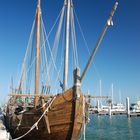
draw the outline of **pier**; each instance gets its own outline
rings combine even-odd
[[[96,106],[92,106],[89,102],[91,109],[90,107],[89,112],[92,114],[96,114],[100,116],[109,115],[107,116],[116,115],[127,115],[128,118],[133,117],[140,117],[140,109],[136,108],[136,106],[133,110],[132,107],[130,104],[130,100],[128,96],[126,99],[126,106],[125,106],[122,104],[112,104],[112,103],[111,101],[108,105],[104,106],[100,106],[99,99],[109,99],[112,97],[108,96],[95,96],[87,95],[86,97],[89,99],[97,99],[97,104]],[[138,105],[137,103],[136,105]]]
[[[133,112],[131,112],[130,115],[130,117],[140,117],[140,111],[139,113]]]

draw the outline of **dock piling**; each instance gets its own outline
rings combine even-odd
[[[130,104],[129,97],[127,97],[126,100],[126,104],[127,116],[130,117]]]

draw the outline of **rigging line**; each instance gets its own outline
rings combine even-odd
[[[60,38],[60,34],[62,27],[63,20],[65,12],[65,6],[63,6],[63,7],[60,19],[58,28],[55,39],[53,48],[51,53],[54,54],[54,56],[52,59],[54,59],[51,61],[55,61],[53,63],[55,62],[57,52],[56,54],[57,50],[55,49],[58,48]],[[49,69],[50,71],[51,69],[52,64],[50,60]],[[53,52],[54,53],[52,53],[52,52]],[[52,56],[53,56],[53,55],[52,55]]]
[[[23,77],[21,78],[24,84],[23,86],[23,88],[26,88],[26,86],[25,85],[28,83],[25,82],[26,77],[27,78],[27,75],[26,75],[27,73],[26,73],[26,67],[27,67],[27,58],[28,58],[28,55],[31,55],[29,54],[31,51],[32,50],[32,39],[33,39],[33,35],[31,36],[31,38],[30,38],[30,42],[29,42],[29,49],[27,53],[26,60],[25,59],[24,68],[23,68]],[[32,33],[33,34],[33,33]],[[25,86],[25,87],[24,86]]]
[[[26,61],[25,59],[24,67],[23,71],[24,75],[25,76],[23,82],[25,80],[26,76],[26,72],[27,60],[29,54],[30,56],[29,52],[30,53],[33,47],[32,46],[33,34],[34,31],[33,30],[30,40],[28,47],[29,45],[29,50],[27,52]]]
[[[27,92],[25,93],[30,92],[31,81],[32,73],[32,69],[30,69],[29,72],[29,74],[27,78],[29,79],[27,79],[28,81],[27,86],[26,89],[27,87]],[[32,62],[33,58],[33,48],[34,50],[33,43],[33,42],[32,40],[30,45],[32,46],[30,52],[29,56],[30,54],[29,66]],[[33,38],[31,39],[33,40]]]
[[[24,80],[23,81],[22,78],[23,80],[23,76],[25,80],[25,68],[27,56],[29,48],[29,43],[28,41],[28,45],[24,59],[22,67],[21,81],[20,79],[19,84],[18,83],[19,86],[22,85]],[[31,32],[29,40],[30,42],[31,38],[31,37],[33,33],[33,31],[35,24],[35,20],[34,20]],[[36,59],[34,59],[32,64],[30,66],[27,72],[26,73],[28,73],[28,72],[32,66],[35,60]],[[51,28],[51,30],[48,35],[50,35],[50,34],[52,30]],[[62,11],[61,9],[60,13],[61,15],[61,11]],[[58,18],[56,21],[57,23]],[[62,9],[63,9],[63,8],[62,7]],[[58,17],[59,19],[59,16]],[[55,26],[55,25],[54,24],[54,26]],[[24,74],[23,75],[23,73],[24,73]]]
[[[46,83],[48,81],[48,84],[50,84],[50,76],[49,76],[49,72],[48,72],[48,61],[47,61],[46,48],[45,48],[45,45],[43,45],[43,49],[44,50],[43,53],[44,55],[43,55],[44,56],[44,62],[45,62],[45,64],[43,68],[43,71],[46,76],[45,76]],[[43,41],[45,41],[45,36]],[[44,33],[43,33],[43,36],[44,36]],[[43,31],[44,32],[44,31]]]
[[[76,61],[75,52],[75,48],[74,37],[73,33],[74,35],[73,31],[72,20],[72,18],[70,18],[71,22],[71,32],[72,42],[72,46],[73,50],[72,48],[73,52],[73,55],[74,67],[72,68],[76,67]]]
[[[72,68],[71,71],[72,69],[71,73],[73,73],[74,68],[75,70],[76,64],[75,55],[74,42],[72,28],[72,19],[70,17],[70,21],[71,25],[70,23],[71,27],[71,32],[72,46],[72,53],[73,51],[72,56]],[[74,81],[74,77],[72,75],[72,81]]]
[[[48,39],[50,37],[51,33],[56,25],[58,20],[61,15],[63,8],[63,6],[59,13],[53,25],[48,34]]]
[[[63,9],[63,6],[55,21],[51,29],[48,34],[48,39],[50,37],[51,33],[56,25],[59,18]]]
[[[72,21],[73,27],[74,38],[75,40],[74,39],[75,43],[74,41],[75,45],[75,52],[77,64],[78,67],[79,65],[78,59],[77,46],[76,38],[75,25],[73,11],[73,7],[72,9],[72,17],[73,23]]]
[[[77,15],[74,8],[73,8],[76,19],[81,33],[85,44],[87,48],[89,55],[91,54],[89,50],[88,44],[86,40],[81,26]]]
[[[43,50],[41,50],[41,54],[40,57],[41,63],[39,64],[42,66],[40,66],[42,79],[42,83],[45,77],[45,80],[47,76],[42,76],[45,75],[45,71],[44,67],[43,63],[44,65],[44,58],[43,60],[44,54],[43,52],[45,43],[44,44],[42,43],[44,40],[44,36],[43,29],[42,25],[43,27],[42,23],[43,25],[42,21],[43,22],[41,17],[41,33],[42,37],[41,40],[42,38],[41,42],[42,40],[41,44],[42,42],[41,46],[43,47]]]
[[[65,42],[65,23],[64,25],[62,37],[62,42],[61,55],[61,62],[60,66],[57,77],[55,82],[56,83],[56,81],[57,81],[59,76],[61,77],[61,73],[60,73],[62,70],[62,66],[64,63],[64,54],[63,56],[64,51],[62,50],[64,50]],[[59,81],[60,82],[60,86],[63,90],[63,85],[61,81]],[[56,89],[56,85],[57,84],[53,84],[55,85],[54,88],[55,89]],[[65,14],[65,13],[64,12],[64,14]]]
[[[26,51],[25,56],[23,61],[21,73],[21,77],[19,81],[18,86],[20,86],[21,85],[23,81],[22,80],[25,70],[26,61],[29,49],[30,49],[30,45],[29,45],[31,40],[32,40],[33,33],[34,31],[35,23],[35,19],[34,19],[31,31],[28,43],[27,47],[28,46]]]
[[[43,52],[44,56],[44,60],[45,62],[44,69],[46,68],[46,71],[44,70],[46,72],[43,73],[46,73],[46,77],[45,75],[46,79],[47,82],[47,76],[48,78],[48,84],[50,84],[50,78],[48,68],[48,64],[46,51],[45,42],[45,34],[44,30],[45,26],[43,29],[44,22],[43,24],[42,16],[41,19],[42,31],[43,35],[42,33],[43,37],[44,46],[43,44],[44,54]]]
[[[33,65],[36,59],[35,56],[32,62],[26,71],[26,74],[29,72]],[[40,48],[40,51],[43,47],[42,45]]]
[[[56,72],[58,72],[57,67],[55,63],[51,49],[50,44],[48,38],[48,37],[45,30],[44,31],[46,38],[46,39],[48,46],[51,56],[54,67]],[[60,78],[59,76],[59,81],[61,81]],[[44,25],[43,23],[43,27],[44,29]]]
[[[77,15],[75,11],[74,6],[73,8],[74,12],[78,25],[82,36],[84,41],[85,45],[87,48],[89,55],[91,55],[88,44],[86,40],[81,26]],[[99,73],[99,71],[98,71],[96,66],[94,62],[92,60],[92,63],[94,67],[96,73],[99,79],[101,79],[101,75]]]
[[[79,68],[79,65],[78,58],[77,47],[76,35],[75,28],[74,18],[73,11],[73,7],[71,12],[72,16],[71,14],[72,18],[72,25],[73,29],[72,29],[74,37],[74,41],[75,53],[76,60],[76,64]]]
[[[33,46],[32,45],[33,41],[32,43],[33,38],[33,36],[30,43],[30,45],[31,47],[28,54],[28,59],[26,60],[25,73],[25,78],[24,82],[26,83],[24,83],[25,85],[24,89],[25,87],[24,91],[25,89],[26,93],[30,91],[31,77],[32,73],[32,69],[30,69],[28,73],[30,74],[27,74],[26,72],[26,68],[31,64],[33,57]]]
[[[74,8],[73,1],[71,1],[72,5],[72,11],[71,9],[72,15],[73,25],[73,29],[75,42],[75,49],[76,59],[77,63],[76,61],[77,64],[75,64],[79,67],[78,55],[77,50],[77,44],[76,35],[75,24],[74,20],[75,22],[74,15]]]
[[[61,74],[62,66],[64,61],[64,55],[63,55],[64,52],[63,50],[64,50],[64,44],[65,44],[65,24],[64,24],[63,32],[62,32],[63,34],[62,34],[62,49],[61,49],[61,59],[60,59],[61,60],[60,62],[61,62],[60,67],[59,66],[58,74],[56,79],[55,84],[54,84],[55,86],[54,87],[55,90],[57,88],[56,82],[57,82],[58,79],[58,77],[61,77],[60,73]],[[62,86],[63,86],[62,83],[60,83],[60,87],[63,88]],[[61,82],[61,81],[60,81]]]
[[[40,51],[40,75],[41,75],[40,81],[42,82],[41,80],[43,79],[43,74],[42,73],[43,73],[42,68],[43,67],[43,53],[42,50]],[[41,34],[42,34],[42,31],[41,31]],[[42,46],[43,47],[43,45]],[[41,29],[42,30],[42,29]],[[41,40],[42,41],[42,40]]]
[[[72,37],[72,44],[73,56],[72,54],[74,63],[73,66],[74,64],[73,69],[76,67],[76,62],[75,51],[74,42],[73,31],[71,35]]]
[[[31,80],[32,74],[32,70],[33,69],[29,70],[29,73],[27,79],[28,77],[27,81],[28,79],[26,86],[26,91],[27,89],[26,93],[30,91]],[[30,59],[29,66],[31,64],[33,57],[33,47],[32,47],[30,57]],[[31,42],[31,47],[32,45],[32,44]]]
[[[26,73],[28,73],[28,72],[31,68],[34,62],[35,62],[35,57],[32,63],[28,69]],[[48,35],[50,35],[50,34],[53,29],[52,28]],[[34,21],[34,27],[35,25],[35,19]],[[45,44],[46,40],[45,40],[43,44]],[[26,59],[23,61],[26,62]],[[62,11],[61,9],[60,13],[61,15],[61,11]],[[56,22],[54,25],[55,27]],[[24,63],[23,67],[25,65]],[[21,77],[23,77],[22,75]],[[59,16],[58,17],[59,19]],[[57,20],[56,21],[57,23]],[[43,23],[43,25],[44,25],[44,24]],[[42,47],[41,46],[41,48],[42,48]],[[26,53],[27,53],[27,52],[26,51]],[[25,56],[25,58],[26,58],[26,57]],[[48,75],[49,75],[49,74],[48,73]],[[21,81],[22,81],[22,80],[21,79]],[[20,84],[19,83],[19,85],[20,85]]]
[[[72,47],[72,53],[73,51],[72,56],[72,73],[75,68],[77,64],[76,63],[75,47],[75,43],[74,32],[73,23],[72,14],[72,10],[70,10],[70,21],[71,33]],[[73,75],[72,78],[73,80]]]
[[[46,38],[46,39],[43,44],[46,42],[46,40],[49,48],[50,54],[51,52],[51,56],[53,63],[54,67],[57,73],[57,71],[58,71],[54,60],[53,57],[53,53],[52,55],[50,44],[45,30],[44,23],[43,25],[44,31]],[[27,74],[29,70],[30,70],[36,59],[35,57],[34,60],[32,62],[32,64],[31,64],[26,72]],[[43,47],[43,45],[39,48],[42,49]],[[61,81],[60,78],[59,76],[59,81]]]
[[[32,67],[36,59],[34,58],[32,62],[29,66],[25,73],[26,73],[26,75],[27,75],[27,74],[30,70]],[[43,47],[43,45],[41,46],[41,50],[42,50]],[[26,79],[25,77],[24,79]],[[25,82],[25,80],[23,80]],[[41,53],[41,51],[40,52]],[[43,43],[44,44],[44,43]],[[26,64],[25,64],[26,65]],[[24,69],[25,69],[25,68]],[[24,70],[25,71],[25,70]],[[25,74],[24,75],[25,75]],[[26,76],[27,77],[27,76]]]
[[[55,62],[57,54],[59,42],[60,42],[60,35],[62,27],[63,20],[64,18],[65,8],[63,5],[62,13],[61,14],[59,23],[57,31],[55,37],[53,46],[52,51],[53,56],[54,60],[54,62]],[[53,74],[53,69],[51,68],[52,66],[53,63],[50,61],[49,64],[49,71],[51,69],[51,73]]]

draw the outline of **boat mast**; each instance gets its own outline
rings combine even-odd
[[[64,59],[64,72],[63,87],[64,92],[67,88],[68,84],[68,66],[69,52],[69,36],[70,22],[70,12],[71,4],[71,0],[65,0],[66,8],[67,6],[66,17],[66,22],[65,37],[65,50],[64,54],[65,52],[64,56],[65,54]]]
[[[114,96],[113,98],[114,91],[114,87],[112,82],[111,89],[111,91],[112,103],[113,106],[113,100]]]
[[[35,61],[36,59],[35,64],[35,93],[34,91],[35,98],[35,108],[38,104],[38,102],[39,96],[38,98],[39,90],[39,61],[40,47],[40,27],[41,15],[40,0],[38,0],[37,10],[36,17],[36,57]]]
[[[112,10],[108,18],[104,28],[100,36],[94,49],[92,52],[92,53],[86,66],[81,76],[81,81],[82,81],[91,63],[93,59],[100,44],[107,30],[110,25],[113,25],[113,23],[112,19],[115,12],[117,8],[118,4],[118,2],[116,2],[115,5],[114,5]]]
[[[102,95],[102,81],[101,80],[99,81],[100,85],[100,98]],[[100,101],[101,107],[102,105],[102,98]]]

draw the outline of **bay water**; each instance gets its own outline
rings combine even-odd
[[[109,117],[111,116],[103,116],[93,115],[94,114],[90,115],[90,123],[87,124],[86,129],[86,140],[140,140],[140,117],[135,117],[129,118],[128,119],[126,115],[116,115]],[[82,140],[84,139],[82,138],[81,138]]]

